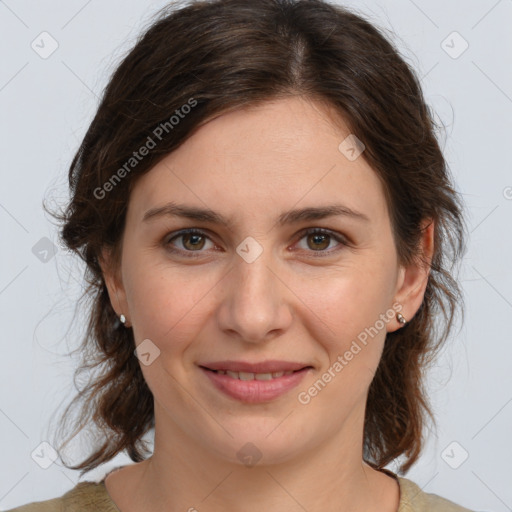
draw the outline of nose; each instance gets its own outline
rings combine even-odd
[[[287,330],[291,323],[292,319],[291,305],[287,299],[291,294],[279,272],[273,269],[276,265],[272,265],[270,251],[265,249],[257,259],[249,263],[237,255],[234,259],[233,267],[224,279],[224,290],[223,299],[218,310],[218,320],[220,328],[231,336],[248,343],[260,343],[281,335]]]

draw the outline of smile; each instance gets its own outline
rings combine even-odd
[[[226,375],[234,379],[242,380],[246,381],[255,380],[270,380],[294,373],[293,371],[265,373],[238,372],[226,370],[212,370],[219,374]]]
[[[298,386],[308,372],[312,371],[312,367],[306,367],[299,370],[264,373],[240,372],[228,370],[214,370],[199,366],[200,370],[208,379],[210,385],[213,385],[213,389],[232,399],[249,404],[268,402],[276,399],[284,395],[291,390]]]

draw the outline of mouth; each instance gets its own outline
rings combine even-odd
[[[222,375],[226,375],[231,378],[240,380],[245,381],[257,380],[262,381],[268,381],[272,380],[277,379],[284,376],[291,375],[298,372],[302,372],[303,370],[312,369],[312,366],[307,366],[303,368],[297,370],[293,370],[272,372],[263,372],[259,373],[238,371],[224,370],[216,370],[201,366],[201,368],[207,371]]]
[[[286,370],[259,372],[237,371],[222,368],[214,369],[199,364],[199,368],[206,377],[205,386],[207,382],[213,390],[221,393],[225,397],[239,401],[248,404],[252,404],[270,402],[284,395],[297,386],[309,372],[313,370],[313,367],[309,365],[293,370]]]

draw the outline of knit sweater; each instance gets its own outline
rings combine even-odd
[[[121,512],[109,495],[104,483],[105,478],[99,482],[83,481],[60,497],[28,504],[6,511],[7,512]],[[393,474],[399,483],[400,493],[398,512],[471,512],[470,510],[437,495],[423,492],[417,484],[410,480]]]

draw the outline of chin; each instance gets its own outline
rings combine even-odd
[[[251,419],[251,424],[243,428],[239,423],[237,430],[233,430],[229,425],[225,425],[226,429],[231,433],[233,437],[223,432],[222,439],[202,437],[203,442],[207,440],[208,449],[214,451],[216,456],[229,463],[236,464],[242,467],[267,466],[285,463],[299,456],[307,447],[303,445],[298,445],[297,440],[301,435],[298,428],[296,432],[283,429],[278,432],[282,425],[275,421],[263,421],[259,428],[255,428],[256,419]]]

